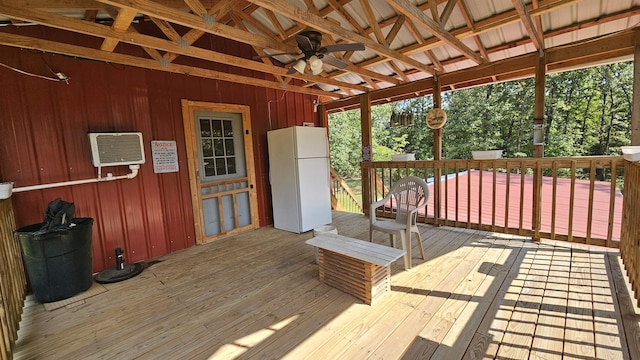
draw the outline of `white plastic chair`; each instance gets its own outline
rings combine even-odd
[[[391,241],[391,246],[395,248],[395,236],[399,236],[403,248],[406,252],[404,259],[404,265],[407,270],[411,268],[411,234],[415,233],[422,259],[425,259],[424,250],[419,231],[416,225],[417,214],[420,209],[425,209],[430,195],[429,189],[427,184],[423,179],[413,176],[408,176],[397,181],[392,187],[384,198],[372,204],[370,211],[370,228],[369,241],[372,241],[373,230],[388,233]],[[396,209],[396,216],[395,220],[382,220],[376,218],[376,209],[389,203],[392,208]]]

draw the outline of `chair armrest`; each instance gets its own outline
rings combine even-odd
[[[388,194],[388,195],[381,199],[371,204],[370,209],[370,216],[369,214],[370,219],[370,223],[372,224],[376,221],[376,217],[375,213],[377,208],[384,205],[387,201],[388,202],[391,197],[391,194]]]

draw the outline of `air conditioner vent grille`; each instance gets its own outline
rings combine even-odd
[[[126,165],[135,164],[141,164],[145,162],[145,159],[141,133],[90,133],[89,137],[91,145],[92,155],[92,159],[94,166]]]

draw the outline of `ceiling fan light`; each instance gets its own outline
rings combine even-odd
[[[309,64],[313,75],[317,75],[321,73],[323,69],[323,62],[316,56],[314,55],[309,58]]]
[[[297,61],[295,65],[292,66],[295,70],[301,74],[304,74],[306,66],[306,62],[302,59],[301,59]]]

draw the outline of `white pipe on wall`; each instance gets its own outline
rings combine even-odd
[[[131,173],[124,175],[114,176],[110,173],[105,177],[101,177],[89,179],[69,181],[56,183],[36,185],[23,187],[13,188],[12,192],[20,192],[45,189],[64,186],[75,185],[108,181],[123,179],[132,179],[136,177],[139,171],[140,165],[129,165]]]

